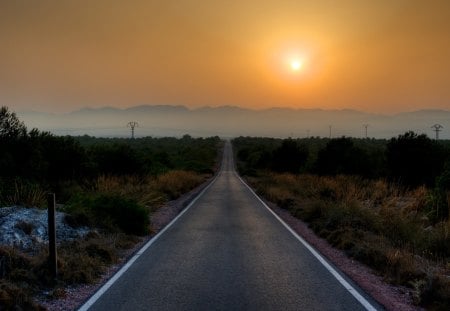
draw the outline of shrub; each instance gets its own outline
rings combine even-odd
[[[148,233],[149,228],[149,210],[136,203],[136,201],[116,195],[103,194],[95,195],[84,195],[82,194],[71,201],[67,210],[70,215],[67,219],[68,223],[74,225],[80,225],[97,226],[112,232],[119,230],[128,234],[144,235]]]
[[[272,158],[272,167],[276,172],[281,172],[299,173],[301,167],[305,164],[308,157],[308,152],[305,146],[299,147],[296,141],[290,139],[286,139],[288,140],[283,140],[282,145],[278,148],[274,150]]]
[[[100,276],[106,266],[117,261],[117,250],[114,244],[109,243],[109,240],[104,237],[106,236],[88,236],[85,239],[68,243],[60,247],[58,260],[59,272],[59,278],[66,283],[72,284],[79,283],[91,283]]]
[[[100,174],[105,174],[122,175],[143,173],[141,170],[143,166],[143,163],[131,146],[123,143],[117,143],[113,145],[97,145],[89,149],[93,163],[96,165],[96,171]]]
[[[412,131],[391,139],[387,145],[386,155],[389,172],[392,178],[401,180],[405,185],[412,186],[417,186],[423,184],[432,185],[443,167],[444,161],[444,153],[439,145],[431,140],[424,134],[418,135]]]
[[[5,203],[9,205],[20,205],[28,207],[39,207],[44,205],[46,201],[46,193],[39,184],[33,183],[18,179],[13,180],[15,181],[10,181],[10,186],[5,186],[2,190]]]
[[[433,274],[427,278],[425,282],[422,283],[419,294],[420,294],[419,299],[420,304],[424,306],[431,307],[430,309],[437,310],[448,310],[450,305],[450,281],[447,277],[437,274]]]
[[[363,176],[370,176],[372,166],[369,162],[367,153],[362,149],[355,146],[352,139],[343,137],[330,140],[325,147],[318,152],[318,156],[316,164],[316,171],[323,175],[354,174],[359,174]]]
[[[0,280],[0,310],[27,310],[34,311],[32,310],[41,311],[45,308],[40,307],[33,301],[31,296],[29,292],[23,288],[12,283],[8,282],[4,280]]]
[[[156,184],[157,189],[168,196],[169,199],[174,199],[196,187],[198,185],[204,180],[202,176],[192,172],[179,170],[173,170],[175,171],[170,171],[157,177]]]

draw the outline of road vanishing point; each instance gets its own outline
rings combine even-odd
[[[380,306],[322,257],[279,219],[238,176],[234,167],[231,145],[228,141],[225,145],[221,168],[216,177],[191,203],[188,207],[163,230],[146,244],[128,263],[87,301],[79,310],[258,310],[383,310]]]

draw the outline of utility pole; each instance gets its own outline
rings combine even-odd
[[[310,130],[309,129],[305,132],[307,133],[306,138],[310,138]]]
[[[331,140],[332,136],[332,125],[329,125],[329,137]]]
[[[363,124],[363,126],[365,129],[365,137],[367,140],[368,136],[368,130],[369,124]]]
[[[135,127],[139,127],[138,122],[132,121],[128,123],[127,126],[127,127],[131,128],[131,138],[134,139],[134,135]]]
[[[439,124],[436,124],[431,127],[432,128],[433,128],[436,134],[436,140],[440,139],[439,138],[439,132],[442,131],[443,126]]]
[[[56,212],[55,193],[47,193],[48,211],[48,227],[49,251],[49,255],[48,259],[49,269],[50,273],[55,281],[57,276],[58,271],[57,266],[57,259],[56,236],[56,225],[55,216]]]

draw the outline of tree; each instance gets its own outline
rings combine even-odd
[[[297,143],[297,142],[291,139],[283,140],[282,145],[278,148],[274,150],[272,160],[272,169],[278,172],[282,172],[299,173],[301,168],[305,163],[308,157],[308,152],[306,148],[301,148]]]
[[[122,143],[118,144],[108,145],[103,144],[91,147],[88,151],[95,166],[98,174],[126,175],[129,174],[142,174],[141,167],[142,169],[142,164],[135,151],[130,145]]]
[[[318,152],[318,158],[316,164],[316,171],[320,174],[329,175],[346,174],[359,175],[367,177],[370,177],[371,173],[370,165],[367,154],[364,150],[358,147],[354,146],[354,142],[349,138],[344,137],[330,140],[325,147]]]
[[[10,112],[7,106],[2,106],[0,109],[0,138],[16,138],[25,136],[27,133],[27,129],[23,122],[20,121],[14,112]]]
[[[8,107],[2,106],[0,109],[0,145],[1,149],[0,156],[0,178],[6,177],[10,178],[21,174],[20,160],[26,155],[29,150],[26,147],[27,130],[25,126],[17,117],[15,113],[9,111]]]
[[[433,141],[424,134],[419,135],[411,131],[404,134],[390,140],[387,146],[386,153],[387,163],[391,178],[397,179],[409,186],[416,186],[424,184],[428,185],[432,185],[444,166],[444,153],[442,149],[437,143]]]

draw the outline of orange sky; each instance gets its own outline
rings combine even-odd
[[[126,107],[141,104],[179,104],[191,107],[233,105],[252,108],[284,107],[335,109],[347,108],[383,113],[435,108],[450,109],[450,0],[403,0],[243,1],[178,0],[174,1],[115,0],[33,1],[0,1],[0,105],[6,105],[15,110],[69,111],[88,106],[93,107],[105,106]],[[289,61],[296,56],[304,63],[302,69],[296,72],[289,69]]]

